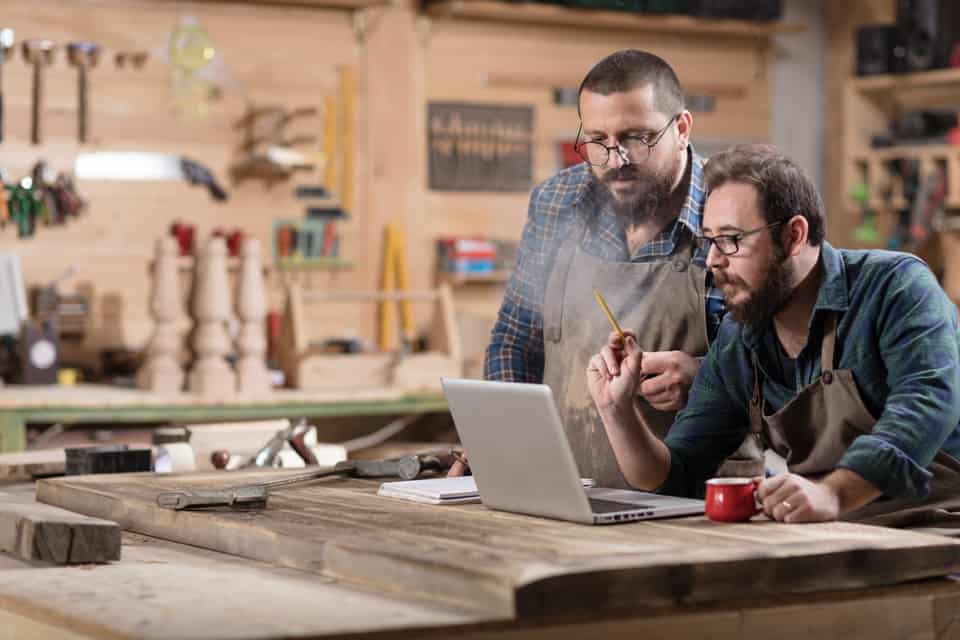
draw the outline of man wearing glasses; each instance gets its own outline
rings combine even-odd
[[[614,336],[588,366],[588,384],[625,477],[633,487],[680,495],[699,495],[724,458],[748,436],[785,459],[788,472],[763,479],[757,490],[767,516],[783,522],[809,522],[844,518],[894,526],[934,526],[960,529],[960,332],[956,310],[924,263],[911,255],[891,252],[837,250],[824,241],[824,206],[810,178],[793,162],[766,145],[744,145],[710,158],[704,174],[708,193],[700,242],[708,249],[707,264],[724,295],[729,313],[697,375],[687,402],[663,443],[652,435],[632,409],[643,358],[634,338]]]
[[[626,487],[588,392],[584,373],[589,359],[605,341],[610,327],[592,291],[600,290],[620,325],[631,330],[644,350],[643,373],[648,377],[639,387],[638,409],[649,428],[662,437],[686,401],[687,391],[723,314],[722,295],[711,285],[705,265],[706,252],[697,248],[703,206],[702,161],[689,144],[692,124],[677,77],[667,62],[648,52],[623,49],[598,62],[583,79],[579,95],[580,126],[575,147],[585,162],[563,171],[534,189],[516,262],[486,354],[485,378],[506,381],[550,384],[581,473],[604,486]]]

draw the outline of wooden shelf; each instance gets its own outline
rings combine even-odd
[[[426,10],[427,14],[436,17],[449,17],[498,22],[577,27],[585,29],[612,29],[628,31],[640,31],[670,34],[692,34],[740,37],[757,37],[768,38],[778,34],[803,32],[802,25],[775,22],[765,23],[736,20],[713,20],[681,15],[641,15],[625,12],[565,7],[539,4],[507,3],[494,0],[444,0],[429,5]]]
[[[488,273],[476,273],[478,274],[464,273],[439,272],[439,281],[456,286],[471,284],[501,284],[505,283],[509,280],[511,273],[509,270],[501,270]]]
[[[856,149],[852,154],[854,161],[887,160],[897,158],[911,158],[920,159],[924,158],[943,159],[960,154],[960,146],[945,144],[934,144],[924,145],[901,145],[889,147]]]
[[[870,99],[888,103],[903,108],[942,107],[955,108],[960,94],[960,68],[950,68],[937,70],[899,74],[888,74],[853,78],[848,83],[857,92]]]
[[[281,271],[312,271],[335,270],[343,270],[353,268],[353,262],[339,258],[315,258],[313,259],[278,259],[275,263],[276,270]]]

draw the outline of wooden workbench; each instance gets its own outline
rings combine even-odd
[[[412,394],[390,389],[364,389],[330,392],[308,392],[293,390],[278,390],[261,397],[238,396],[212,400],[188,393],[165,394],[100,385],[79,385],[74,387],[44,386],[14,386],[0,387],[0,452],[23,451],[26,447],[26,423],[56,423],[73,424],[96,423],[181,422],[248,420],[294,417],[365,416],[445,412],[448,404],[441,394]]]
[[[478,637],[580,638],[601,633],[606,637],[709,637],[752,638],[949,637],[960,632],[960,585],[942,576],[901,586],[883,586],[928,576],[941,576],[960,567],[960,542],[936,536],[844,523],[785,525],[762,520],[738,525],[714,523],[699,517],[594,527],[487,510],[481,505],[429,506],[375,496],[376,482],[337,479],[274,491],[265,512],[175,512],[155,506],[157,491],[178,487],[233,484],[289,472],[222,473],[160,478],[149,474],[63,478],[38,482],[38,499],[83,513],[113,519],[127,529],[149,534],[132,540],[166,539],[207,549],[203,561],[168,550],[148,561],[147,549],[128,543],[120,562],[87,570],[50,569],[31,581],[0,576],[0,607],[19,621],[45,619],[92,636],[205,638],[328,637],[403,638]],[[237,556],[228,561],[215,550]]]

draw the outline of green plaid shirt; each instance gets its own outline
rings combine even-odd
[[[485,378],[493,380],[542,383],[544,367],[543,317],[542,313],[544,294],[555,257],[562,243],[579,222],[586,222],[588,230],[581,248],[596,257],[612,261],[652,262],[669,260],[676,250],[683,235],[699,235],[705,198],[702,181],[704,160],[691,149],[689,156],[691,169],[690,186],[686,201],[675,223],[630,256],[623,225],[610,209],[598,206],[590,188],[590,167],[585,163],[568,168],[535,188],[531,196],[527,221],[521,238],[516,261],[492,334],[485,358]],[[713,340],[725,310],[721,292],[712,286],[712,280],[708,271],[705,310],[709,338]],[[698,249],[693,261],[696,266],[705,267],[706,252]]]
[[[768,335],[772,325],[761,330],[725,319],[695,378],[686,407],[679,413],[665,440],[672,453],[671,473],[659,492],[697,497],[704,493],[704,482],[714,474],[723,459],[734,452],[749,430],[749,407],[755,379],[751,363],[754,353],[765,373],[761,391],[769,411],[779,410],[798,390],[820,377],[825,314],[839,311],[835,368],[851,370],[866,408],[879,420],[870,434],[857,436],[837,466],[857,472],[890,498],[924,498],[929,491],[930,472],[926,470],[938,450],[960,458],[960,332],[956,310],[925,263],[911,255],[891,252],[839,250],[824,242],[822,249],[823,281],[811,320],[809,341],[796,360],[796,380],[779,380],[771,373]]]

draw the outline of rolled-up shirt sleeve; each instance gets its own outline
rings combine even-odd
[[[718,338],[702,361],[690,391],[687,406],[679,412],[664,441],[671,453],[671,467],[667,478],[657,491],[665,494],[692,497],[701,497],[705,491],[704,482],[714,475],[723,460],[735,452],[749,431],[749,408],[743,401],[744,373],[743,355],[738,353],[735,334],[732,330],[732,321],[726,320],[721,326]]]
[[[879,291],[884,298],[875,325],[889,392],[881,414],[872,432],[855,438],[837,466],[856,472],[890,498],[922,498],[927,496],[932,475],[926,469],[960,420],[960,354],[958,350],[958,330],[957,309],[947,297],[926,265],[910,257],[897,264]],[[876,382],[858,380],[858,384],[872,384]]]

